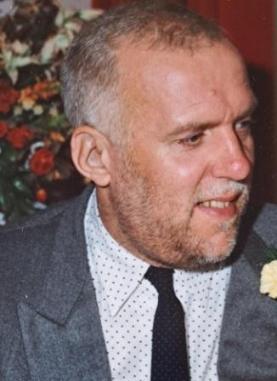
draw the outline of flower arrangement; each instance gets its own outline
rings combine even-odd
[[[74,179],[71,183],[84,182],[77,175],[69,158],[68,149],[68,143],[71,132],[71,128],[64,115],[60,93],[59,70],[64,53],[75,35],[79,30],[82,23],[97,16],[101,12],[97,10],[77,11],[63,9],[57,0],[17,0],[12,13],[0,19],[0,177],[0,224],[17,219],[20,216],[32,213],[37,209],[43,208],[54,200],[66,198],[66,192],[71,196],[67,186],[60,189],[59,194],[55,196],[55,184]]]
[[[261,276],[260,292],[263,294],[268,294],[270,298],[277,299],[277,249],[273,248],[269,248],[268,251],[267,255],[268,259],[268,263],[265,264],[262,269]]]

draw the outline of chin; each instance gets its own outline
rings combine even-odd
[[[231,255],[235,245],[235,242],[233,242],[223,247],[216,247],[211,245],[207,248],[202,247],[200,250],[199,246],[196,251],[192,249],[188,251],[176,252],[171,258],[165,257],[148,257],[156,266],[160,266],[190,271],[210,271],[223,266],[225,262]]]
[[[231,255],[233,251],[236,244],[235,237],[227,241],[214,243],[215,242],[210,241],[208,245],[204,245],[198,252],[191,256],[191,266],[195,268],[207,268],[224,264],[224,263]]]
[[[186,237],[174,242],[172,241],[167,241],[168,245],[166,243],[162,246],[156,244],[155,248],[151,247],[152,250],[144,251],[144,259],[157,266],[162,266],[172,268],[188,270],[199,270],[206,271],[224,264],[225,260],[229,258],[232,253],[236,243],[237,229],[234,228],[227,231],[218,231],[211,235],[199,238],[196,234],[187,234]]]
[[[210,238],[203,239],[198,241],[197,245],[191,245],[190,249],[189,247],[188,247],[177,255],[175,257],[171,264],[171,267],[179,268],[189,270],[208,270],[224,265],[225,261],[230,257],[233,251],[236,244],[236,232],[235,230],[231,233],[227,234],[222,232]]]
[[[222,265],[230,256],[232,252],[232,249],[230,249],[230,250],[222,252],[218,254],[214,255],[206,255],[198,256],[194,257],[194,266],[197,267],[201,267],[201,268],[213,266],[218,265]]]

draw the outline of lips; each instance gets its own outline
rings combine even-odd
[[[207,199],[197,203],[196,207],[202,211],[202,212],[207,213],[211,216],[222,217],[227,218],[232,217],[236,215],[238,211],[237,202],[242,193],[237,193],[235,194],[228,194],[217,196],[210,199]]]
[[[203,201],[199,201],[198,204],[199,206],[200,204],[207,207],[213,207],[217,208],[227,207],[232,203],[236,202],[242,194],[242,192],[235,192],[237,193],[232,193],[221,195],[208,197],[207,195]]]

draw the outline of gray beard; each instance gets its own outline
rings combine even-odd
[[[241,213],[233,219],[219,225],[213,234],[221,233],[226,234],[226,243],[221,253],[217,251],[213,244],[206,241],[200,236],[195,234],[190,226],[194,204],[192,203],[191,209],[185,209],[181,211],[179,203],[165,203],[164,200],[171,199],[165,194],[158,194],[159,184],[149,183],[147,179],[143,179],[132,164],[128,163],[120,172],[121,174],[117,180],[115,187],[110,194],[110,202],[113,208],[121,235],[123,239],[120,243],[133,254],[148,262],[167,267],[190,269],[200,269],[209,267],[225,261],[231,254],[235,245],[240,219],[248,199],[248,193],[246,187],[239,208]],[[161,214],[158,205],[162,205],[163,209]],[[241,184],[236,184],[232,186],[239,188]],[[204,194],[197,197],[204,197]],[[167,218],[164,216],[172,216]]]
[[[193,234],[186,220],[182,224],[176,225],[169,222],[168,220],[164,221],[158,218],[154,219],[150,207],[142,204],[140,210],[144,213],[134,213],[132,206],[126,203],[126,199],[122,200],[116,198],[115,202],[120,229],[128,239],[129,242],[122,242],[123,246],[136,248],[139,257],[150,262],[154,262],[158,265],[189,270],[199,270],[212,268],[217,266],[228,258],[231,254],[235,246],[240,218],[236,217],[233,221],[229,221],[221,224],[219,230],[226,234],[226,238],[227,242],[222,253],[215,253],[214,247]]]

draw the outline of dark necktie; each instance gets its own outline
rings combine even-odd
[[[151,381],[190,381],[189,373],[186,346],[186,340],[184,320],[184,312],[180,302],[175,294],[173,286],[173,270],[169,269],[154,267],[150,267],[145,276],[151,282],[158,292],[158,304],[154,319],[152,342],[152,354],[151,377]]]

